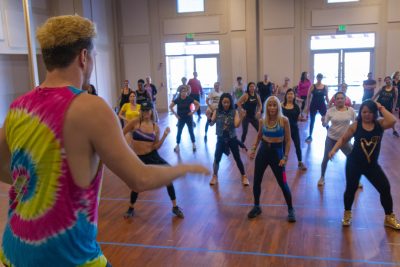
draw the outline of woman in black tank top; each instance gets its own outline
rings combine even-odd
[[[255,91],[255,82],[250,82],[247,87],[246,93],[238,100],[237,105],[240,111],[246,112],[246,116],[242,119],[242,131],[241,142],[244,143],[247,135],[249,122],[255,128],[258,133],[258,119],[261,113],[261,102],[260,98]]]
[[[380,200],[385,212],[385,216],[384,225],[393,229],[400,230],[400,224],[393,213],[393,202],[390,190],[390,184],[386,176],[378,162],[381,142],[384,130],[392,127],[396,123],[396,118],[380,104],[376,103],[371,100],[366,100],[361,105],[357,121],[351,125],[347,131],[338,141],[329,154],[331,159],[340,147],[350,141],[353,136],[355,140],[352,151],[348,157],[346,163],[346,190],[344,194],[344,203],[345,207],[344,216],[342,222],[342,226],[350,226],[352,217],[351,209],[361,176],[364,175],[372,184],[380,194]],[[382,113],[384,119],[378,119],[378,110]]]
[[[397,87],[396,87],[392,85],[392,81],[390,76],[386,76],[384,80],[386,84],[387,85],[383,86],[373,98],[373,100],[375,100],[381,104],[383,106],[390,112],[394,113],[394,109],[396,106],[397,101],[398,97],[398,92]],[[393,134],[395,137],[399,137],[399,133],[395,130],[395,126],[393,126]]]
[[[282,104],[282,109],[283,115],[285,115],[289,120],[290,125],[291,137],[295,146],[296,153],[298,160],[298,168],[303,171],[307,170],[306,166],[303,164],[302,159],[301,145],[300,144],[299,130],[297,122],[300,116],[300,108],[295,102],[295,93],[293,89],[289,88],[286,92],[284,96],[284,100]]]

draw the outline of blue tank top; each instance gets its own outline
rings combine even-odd
[[[281,124],[277,122],[275,126],[271,127],[267,127],[266,125],[263,125],[262,132],[263,136],[266,137],[274,138],[279,137],[284,137],[284,129],[281,125]]]

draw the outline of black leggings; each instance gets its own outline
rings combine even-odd
[[[193,144],[195,142],[195,138],[193,130],[193,117],[191,116],[187,116],[185,117],[181,117],[178,121],[178,125],[177,123],[178,128],[176,140],[177,144],[180,144],[182,132],[185,125],[186,124],[188,128],[189,132],[190,138]]]
[[[301,112],[305,111],[304,110],[307,98],[307,96],[301,96],[299,97],[303,100],[301,106]]]
[[[153,165],[170,165],[158,154],[157,150],[153,150],[153,151],[147,154],[143,155],[138,155],[138,156],[144,164],[148,165],[152,164]],[[172,201],[176,199],[175,193],[175,189],[172,183],[166,186],[167,190],[169,196]],[[132,205],[135,204],[138,197],[138,193],[133,191],[131,191],[130,198],[130,202]]]
[[[284,195],[286,202],[288,206],[288,210],[292,208],[292,199],[291,194],[286,178],[285,168],[278,165],[283,156],[283,143],[269,143],[262,141],[255,160],[254,183],[253,187],[254,203],[257,207],[260,203],[261,185],[264,173],[269,164],[281,189]]]
[[[228,138],[226,139],[222,137],[218,137],[216,147],[213,166],[213,170],[215,175],[217,175],[218,174],[219,166],[222,156],[223,153],[229,154],[229,149],[232,153],[237,166],[238,167],[241,174],[241,175],[245,175],[245,171],[244,166],[241,159],[239,151],[239,141],[235,138],[237,137],[232,138]]]
[[[258,133],[259,124],[258,120],[253,116],[254,117],[247,117],[247,116],[243,118],[242,123],[242,131],[241,142],[244,143],[247,135],[248,130],[248,126],[250,122],[251,124],[256,130]]]
[[[390,184],[385,174],[378,163],[367,164],[358,164],[347,159],[346,166],[346,189],[344,195],[344,200],[345,210],[351,210],[351,209],[358,186],[361,175],[363,175],[367,178],[380,194],[380,200],[383,207],[386,215],[392,214],[393,210],[393,202],[390,190]]]
[[[302,155],[300,143],[299,130],[297,123],[296,125],[290,125],[291,135],[291,137],[294,143],[297,157],[299,162],[303,161],[302,160]]]
[[[326,106],[324,102],[323,103],[311,102],[310,107],[310,119],[309,132],[309,136],[312,136],[314,126],[315,122],[315,118],[318,111],[320,113],[322,117],[326,115],[327,110]]]

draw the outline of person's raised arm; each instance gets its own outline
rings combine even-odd
[[[248,99],[248,94],[246,93],[242,95],[239,99],[237,103],[237,107],[238,106],[240,110],[244,110],[242,106]]]
[[[391,128],[395,125],[396,121],[396,119],[394,115],[383,106],[380,103],[376,102],[376,103],[381,114],[382,114],[383,118],[378,120],[378,121],[383,129],[387,129]]]
[[[161,147],[169,133],[170,133],[170,128],[168,127],[165,128],[163,135],[161,139],[159,138],[160,134],[160,130],[158,125],[156,123],[155,129],[156,127],[155,133],[156,131],[156,141],[154,142],[153,149],[157,150]]]
[[[169,184],[175,179],[184,175],[189,172],[202,173],[208,173],[207,169],[200,165],[179,165],[171,167],[148,165],[143,164],[129,146],[125,140],[119,125],[117,118],[105,102],[100,98],[87,95],[83,95],[77,97],[71,104],[70,110],[67,114],[66,124],[64,126],[66,139],[68,135],[80,138],[82,144],[88,143],[94,153],[92,159],[97,154],[105,165],[130,187],[130,189],[139,192]],[[90,112],[102,115],[93,117],[82,116],[82,114],[87,114]]]
[[[237,128],[239,127],[241,123],[243,118],[244,118],[245,114],[244,112],[239,111],[239,113],[236,109],[235,113],[234,122],[234,127]]]
[[[350,126],[348,129],[336,143],[334,147],[331,150],[328,155],[329,159],[332,159],[338,150],[339,149],[345,144],[348,143],[353,136],[357,128],[357,123],[359,122],[356,122],[351,125]]]
[[[11,156],[8,145],[6,140],[5,127],[5,123],[4,123],[2,128],[0,128],[0,181],[1,181],[8,184],[12,184],[13,182],[10,171],[10,160]]]
[[[211,120],[209,125],[212,126],[216,123],[217,115],[217,110],[219,109],[217,109],[213,111],[212,114]]]

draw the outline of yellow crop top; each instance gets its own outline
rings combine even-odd
[[[135,110],[134,108],[132,111],[131,105],[130,103],[126,103],[121,107],[122,114],[125,114],[126,119],[129,121],[139,117],[140,113],[140,104],[136,104]]]

